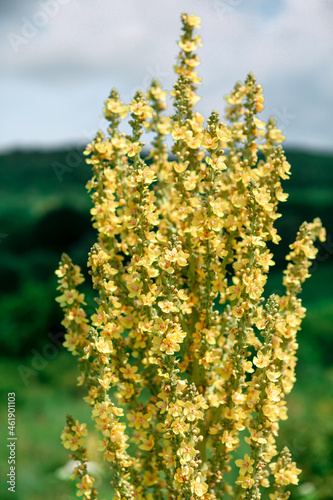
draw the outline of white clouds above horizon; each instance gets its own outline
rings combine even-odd
[[[199,55],[202,61],[200,72],[203,79],[199,109],[206,117],[213,107],[223,112],[223,97],[238,79],[245,79],[247,72],[252,70],[264,88],[266,113],[276,115],[292,146],[333,150],[333,127],[329,110],[333,104],[333,72],[332,65],[333,43],[332,23],[333,19],[333,2],[329,0],[276,0],[273,8],[268,0],[167,0],[93,0],[44,0],[25,2],[14,0],[11,9],[3,12],[0,23],[2,31],[0,50],[1,67],[7,72],[0,82],[0,94],[6,97],[2,115],[6,128],[0,139],[0,148],[51,146],[87,141],[82,131],[92,130],[99,125],[102,104],[114,85],[126,99],[138,88],[147,85],[153,76],[159,77],[166,89],[171,89],[174,79],[172,69],[178,50],[175,41],[179,38],[180,14],[184,11],[194,12],[202,18],[202,35],[204,43]],[[17,53],[13,50],[13,34],[21,36],[27,21],[35,24],[44,20],[41,13],[49,1],[55,12],[44,16],[46,26],[38,28],[28,43],[16,43]]]

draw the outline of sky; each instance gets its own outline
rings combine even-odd
[[[198,92],[202,98],[196,108],[207,118],[213,108],[223,116],[224,98],[238,80],[243,81],[251,70],[263,88],[265,100],[264,120],[273,115],[287,137],[285,147],[326,152],[333,152],[333,0],[16,0],[0,1],[0,118],[1,122],[0,151],[20,149],[57,148],[84,145],[91,140],[98,128],[104,128],[105,124],[101,116],[103,105],[112,87],[116,87],[125,102],[129,102],[137,89],[145,90],[153,77],[157,77],[166,90],[171,90],[176,78],[172,70],[177,57],[181,12],[189,12],[201,17],[203,48],[198,50],[202,63],[198,70],[203,82]]]

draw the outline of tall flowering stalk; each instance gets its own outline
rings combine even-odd
[[[214,110],[205,124],[203,116],[196,111],[199,61],[196,51],[202,40],[194,32],[201,22],[197,16],[184,14],[179,56],[175,70],[178,78],[171,93],[175,111],[170,117],[165,114],[167,94],[155,79],[145,95],[138,91],[129,105],[124,104],[114,89],[105,103],[104,114],[109,123],[108,134],[98,133],[86,151],[94,175],[88,185],[94,206],[91,211],[98,238],[89,255],[88,265],[96,295],[97,311],[88,319],[84,309],[84,296],[77,289],[83,279],[80,269],[64,254],[58,272],[61,295],[58,299],[66,314],[63,323],[67,330],[65,345],[78,359],[81,375],[78,382],[88,388],[85,400],[92,409],[92,417],[101,436],[99,448],[110,468],[110,481],[115,491],[114,499],[260,499],[268,490],[270,500],[288,499],[288,485],[297,484],[300,471],[292,460],[287,447],[280,451],[276,442],[280,421],[287,418],[285,397],[294,385],[297,346],[296,335],[305,312],[298,297],[316,253],[314,242],[317,237],[324,242],[325,232],[319,219],[303,224],[287,258],[289,263],[284,274],[285,295],[263,296],[269,268],[274,264],[267,242],[278,243],[280,239],[274,226],[279,201],[287,201],[280,181],[289,178],[290,168],[280,144],[285,139],[272,118],[266,123],[259,118],[263,105],[262,89],[251,73],[227,95],[226,124]],[[89,500],[98,498],[93,477],[87,473],[87,454],[84,446],[85,426],[69,416],[63,436],[64,445],[81,464],[73,475],[78,481],[78,494]],[[142,135],[146,130],[153,138],[148,157],[142,158]],[[119,130],[120,123],[129,114],[132,133],[128,136]],[[168,135],[173,143],[170,156],[167,145]],[[238,472],[236,480],[229,479],[231,470]],[[235,460],[236,450],[243,458]]]

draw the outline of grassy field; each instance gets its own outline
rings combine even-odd
[[[60,434],[65,424],[66,413],[70,412],[77,418],[90,423],[92,433],[88,446],[94,455],[96,437],[90,421],[89,411],[82,399],[82,389],[77,388],[75,360],[61,348],[55,346],[51,338],[62,331],[60,310],[54,300],[57,286],[54,274],[62,252],[66,251],[84,270],[88,252],[96,237],[91,227],[89,211],[90,200],[83,187],[90,175],[90,169],[84,164],[81,152],[62,151],[50,153],[18,153],[0,156],[0,173],[2,180],[0,191],[0,302],[1,362],[0,367],[1,421],[6,422],[6,401],[8,392],[17,392],[17,495],[10,493],[1,499],[36,500],[68,500],[75,497],[75,488],[70,482],[59,477],[59,472],[69,461],[60,441]],[[320,246],[319,256],[312,269],[313,275],[304,288],[303,299],[308,312],[299,336],[299,361],[297,371],[298,379],[295,389],[289,397],[289,419],[281,425],[281,446],[288,445],[303,473],[300,486],[293,489],[292,500],[331,500],[333,496],[333,290],[333,249],[332,245],[333,225],[332,215],[333,203],[333,161],[331,157],[289,151],[287,155],[292,165],[293,177],[284,189],[291,194],[289,200],[282,208],[283,217],[278,221],[278,230],[284,240],[275,256],[276,266],[267,286],[266,295],[271,292],[282,293],[282,273],[284,258],[301,222],[320,215],[328,233],[327,243]],[[101,486],[100,497],[110,500],[110,491],[101,489],[108,481],[107,471],[101,466],[97,487]],[[0,458],[6,475],[8,450],[4,445],[0,451]],[[44,364],[35,365],[38,355],[44,359]]]
[[[18,370],[25,368],[31,369],[33,365],[33,358],[27,359],[23,363],[19,363],[15,360],[8,360],[1,363],[0,379],[1,383],[1,401],[7,400],[7,392],[16,392],[17,421],[16,426],[17,438],[17,493],[15,497],[11,492],[7,492],[7,496],[0,496],[4,500],[15,498],[19,500],[68,500],[75,497],[76,488],[68,478],[62,477],[61,472],[68,462],[68,454],[61,444],[60,435],[65,425],[66,414],[70,412],[75,418],[88,423],[92,432],[88,445],[90,451],[93,457],[95,450],[95,435],[91,422],[89,409],[82,399],[83,393],[76,386],[76,380],[77,374],[74,361],[68,353],[60,350],[56,356],[47,366],[30,377],[25,383]],[[1,463],[6,465],[8,453],[6,447],[1,447]],[[6,406],[2,405],[0,418],[2,422],[6,422]],[[100,474],[96,477],[101,482],[100,477],[106,478]],[[101,463],[101,474],[104,469]],[[4,486],[1,491],[7,491]]]
[[[95,448],[95,435],[91,422],[89,409],[82,399],[84,391],[76,386],[77,372],[74,358],[62,349],[55,349],[50,360],[41,369],[36,369],[34,362],[35,355],[20,360],[14,359],[3,360],[1,364],[0,377],[1,400],[5,402],[7,393],[15,391],[17,400],[17,451],[18,455],[17,478],[18,500],[68,500],[75,497],[75,489],[70,481],[59,478],[59,472],[68,462],[67,452],[63,448],[60,441],[60,434],[65,424],[66,413],[72,413],[75,418],[87,422],[92,433],[88,442],[94,460],[98,459]],[[304,323],[304,327],[299,339],[300,346],[299,357],[298,380],[295,389],[288,399],[289,419],[281,425],[280,446],[288,445],[303,472],[301,479],[301,486],[294,488],[292,498],[308,500],[331,499],[333,492],[333,422],[331,417],[333,413],[333,369],[325,355],[325,351],[330,347],[332,353],[332,340],[328,316],[333,314],[331,303],[322,300],[317,296]],[[101,474],[97,476],[102,498],[111,499],[110,491],[107,491],[107,472],[100,463]],[[7,450],[2,446],[0,459],[3,464],[7,462]],[[312,294],[309,286],[305,291],[305,304],[311,301]],[[1,421],[6,422],[6,408],[3,404],[0,416]],[[314,327],[319,314],[328,319]],[[312,281],[320,282],[322,271],[318,270]],[[279,280],[274,276],[271,287]],[[10,493],[2,499],[13,498]],[[333,266],[330,270],[330,277],[333,278]],[[317,342],[313,341],[312,335],[316,335]],[[42,354],[44,349],[34,351]],[[100,487],[104,483],[105,492]],[[26,378],[21,376],[27,374]]]

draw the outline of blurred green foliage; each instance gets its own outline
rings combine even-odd
[[[69,500],[77,498],[75,485],[69,478],[70,473],[65,477],[60,476],[62,470],[69,462],[68,454],[61,444],[60,435],[65,425],[65,416],[69,411],[78,419],[87,422],[90,433],[90,439],[87,443],[92,462],[99,457],[95,450],[97,441],[90,415],[90,410],[82,398],[85,394],[83,389],[76,386],[76,378],[78,374],[73,357],[67,352],[59,350],[53,360],[49,361],[37,375],[25,380],[16,368],[23,362],[12,359],[2,360],[0,368],[0,384],[1,402],[6,401],[8,392],[12,392],[15,387],[16,395],[16,409],[17,417],[16,421],[17,437],[16,490],[15,494],[7,490],[6,479],[2,473],[0,480],[1,500]],[[96,478],[96,484],[104,498],[109,498],[108,491],[107,469],[103,463],[99,464],[101,471]],[[1,470],[7,474],[8,449],[4,446],[0,446],[0,454]],[[3,403],[0,410],[0,418],[4,425],[7,420],[7,406]],[[31,358],[23,361],[24,365],[31,368]]]
[[[75,418],[85,419],[88,413],[81,399],[81,390],[76,388],[75,361],[59,347],[63,329],[60,309],[55,301],[57,284],[54,274],[62,252],[67,252],[82,268],[89,281],[86,266],[87,254],[95,240],[95,233],[91,226],[89,210],[91,203],[84,186],[90,175],[90,169],[84,162],[82,151],[72,150],[55,152],[19,152],[0,156],[0,175],[2,180],[0,188],[0,320],[2,368],[0,375],[0,387],[2,402],[6,397],[6,392],[16,391],[18,402],[18,426],[20,438],[18,500],[61,499],[75,498],[75,489],[57,478],[54,471],[67,462],[66,452],[62,449],[59,437],[67,411],[73,411]],[[328,238],[326,244],[320,244],[318,257],[312,268],[313,276],[304,286],[303,300],[308,310],[299,339],[298,383],[289,398],[289,419],[282,423],[280,444],[289,446],[299,466],[304,470],[300,486],[293,489],[292,498],[303,500],[331,500],[333,496],[333,294],[333,157],[291,151],[286,154],[292,166],[292,178],[283,185],[290,194],[288,201],[279,207],[283,217],[276,222],[282,241],[279,247],[272,246],[276,264],[267,286],[267,293],[283,293],[282,277],[288,245],[294,241],[299,225],[304,221],[319,216],[327,230]],[[93,307],[91,290],[88,294],[88,308]],[[0,457],[6,464],[6,450],[2,450]],[[5,420],[5,406],[0,416]]]

